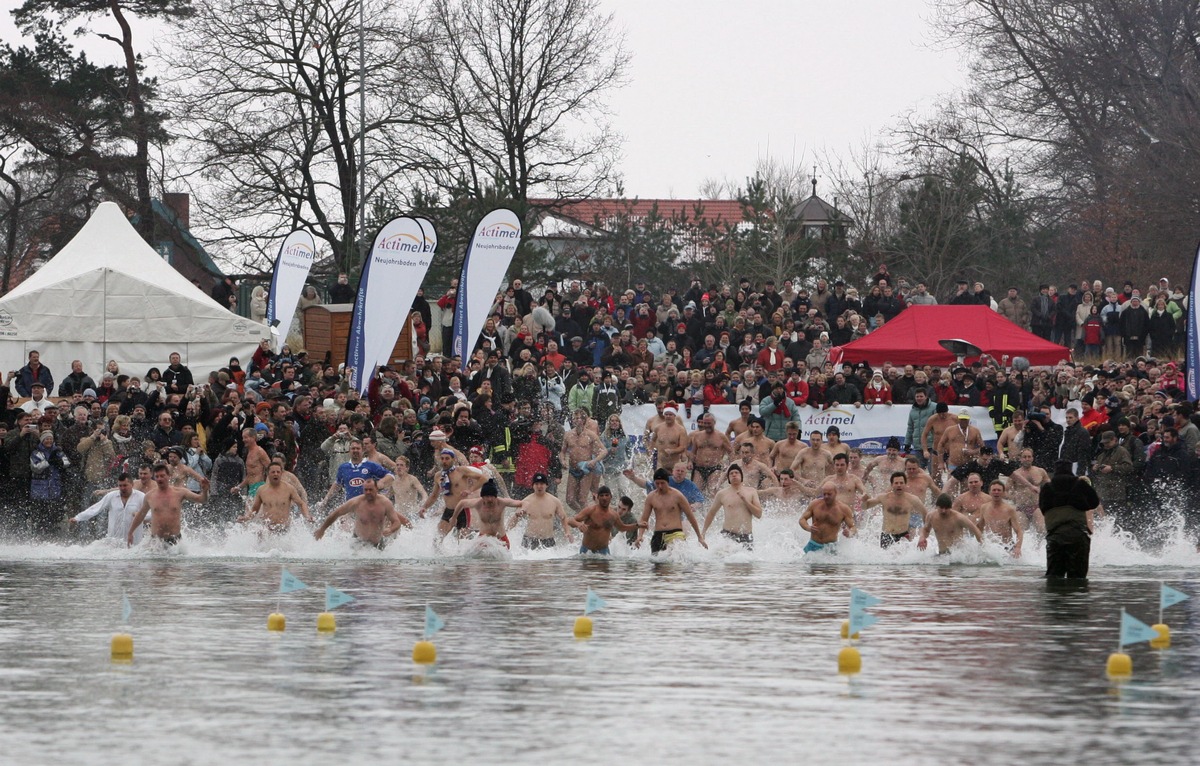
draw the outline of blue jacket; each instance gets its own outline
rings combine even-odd
[[[22,397],[31,397],[31,388],[34,382],[40,382],[44,385],[48,396],[54,391],[53,386],[54,382],[51,373],[45,365],[40,365],[36,376],[28,364],[19,370],[15,385],[17,393]]]

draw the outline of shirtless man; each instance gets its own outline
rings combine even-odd
[[[978,473],[973,473],[968,476],[966,484],[967,490],[953,500],[952,508],[968,516],[976,526],[980,526],[980,508],[989,501],[989,496],[983,492],[983,483],[982,478]]]
[[[658,396],[654,401],[656,412],[646,421],[643,431],[642,444],[647,446],[647,450],[649,453],[649,445],[654,429],[665,422],[663,415],[663,411],[667,401],[664,397]]]
[[[231,494],[240,494],[245,490],[249,500],[253,498],[258,489],[265,483],[267,469],[270,459],[267,453],[257,442],[255,428],[251,427],[242,429],[243,443],[246,449],[245,468],[245,475],[241,483],[231,488]]]
[[[970,461],[978,456],[983,445],[983,439],[977,427],[970,425],[970,415],[968,409],[964,408],[959,411],[956,424],[946,429],[938,442],[938,452],[945,457],[948,470],[952,472],[958,467]]]
[[[738,448],[738,463],[743,472],[743,483],[747,486],[756,489],[762,489],[777,485],[774,474],[769,465],[758,458],[752,443],[744,441]]]
[[[615,510],[610,507],[612,498],[611,490],[606,486],[601,486],[596,493],[597,503],[582,510],[566,523],[584,531],[579,554],[610,555],[609,547],[614,530],[629,532],[643,530],[648,526],[643,522],[626,524]]]
[[[504,517],[506,508],[518,508],[522,505],[520,501],[500,497],[497,484],[494,480],[488,480],[481,486],[479,497],[460,500],[455,507],[447,526],[454,527],[461,516],[472,510],[477,521],[476,530],[480,536],[494,538],[504,543],[505,547],[509,549],[510,545],[506,532]]]
[[[698,429],[689,436],[689,448],[693,465],[692,479],[707,496],[711,497],[720,485],[721,479],[720,471],[723,461],[732,454],[733,450],[730,440],[722,434],[715,432],[715,417],[710,413],[703,413],[697,421]]]
[[[929,473],[940,485],[944,464],[941,453],[938,448],[942,437],[946,430],[955,424],[955,418],[949,413],[947,405],[943,402],[939,402],[936,406],[935,414],[929,417],[922,432],[920,442],[923,448],[923,455],[930,465]]]
[[[181,538],[181,519],[182,501],[187,500],[201,504],[208,500],[209,483],[206,477],[201,479],[201,492],[197,494],[183,487],[170,487],[170,471],[166,463],[155,463],[152,472],[154,485],[146,494],[141,508],[131,521],[127,536],[127,544],[133,546],[136,531],[149,513],[151,517],[150,536],[161,541],[168,546],[177,544]]]
[[[386,546],[387,539],[397,532],[401,526],[412,526],[411,522],[405,517],[397,513],[392,503],[380,495],[377,479],[369,476],[362,481],[362,494],[344,503],[330,513],[314,533],[314,538],[321,540],[325,532],[334,521],[348,514],[352,514],[354,518],[353,534],[355,541],[361,545],[375,547],[381,550]]]
[[[760,500],[773,499],[779,499],[786,504],[803,499],[808,499],[811,495],[796,481],[795,476],[790,468],[785,468],[779,472],[779,485],[759,491]]]
[[[848,472],[852,475],[860,479],[866,487],[866,473],[867,467],[863,461],[863,454],[860,449],[851,447],[848,454],[849,462]]]
[[[420,508],[428,498],[428,494],[418,479],[409,472],[410,465],[407,457],[402,455],[397,457],[394,463],[395,467],[392,488],[394,503],[398,512],[415,510]]]
[[[717,493],[706,517],[702,531],[706,533],[719,511],[725,509],[721,534],[748,549],[753,549],[753,519],[762,517],[762,507],[756,490],[743,484],[741,467],[734,463],[726,470],[728,485]]]
[[[655,465],[668,471],[686,455],[689,444],[687,429],[677,420],[677,407],[673,401],[664,405],[662,412],[663,422],[655,427],[651,433],[648,443],[648,449],[654,451],[656,459]]]
[[[923,508],[928,507],[939,492],[936,484],[931,476],[921,468],[919,459],[914,456],[909,456],[904,462],[907,487],[906,491],[915,496],[921,501]],[[910,530],[920,529],[924,524],[926,513],[923,509],[920,516],[915,514],[910,517]]]
[[[824,447],[822,431],[815,430],[810,433],[809,447],[801,451],[791,465],[791,469],[795,474],[799,483],[809,490],[809,497],[817,495],[816,489],[824,479],[833,470],[832,461],[832,454]]]
[[[762,419],[758,417],[754,417],[749,420],[748,430],[734,439],[733,444],[735,449],[746,443],[753,445],[755,456],[759,461],[770,465],[770,455],[775,443],[769,438],[765,436],[764,425]]]
[[[1004,429],[998,438],[996,450],[1001,459],[1013,461],[1017,459],[1023,445],[1026,420],[1024,410],[1019,408],[1013,411],[1012,424]]]
[[[522,547],[531,550],[556,547],[555,520],[559,519],[569,543],[574,541],[568,526],[569,520],[565,513],[562,502],[555,496],[548,493],[548,478],[539,472],[532,477],[533,493],[521,501],[520,510],[510,518],[508,527],[511,531],[521,518],[528,519],[522,540]]]
[[[901,456],[900,441],[895,437],[891,437],[886,445],[886,454],[876,458],[867,465],[863,480],[870,486],[875,486],[870,482],[870,478],[873,473],[877,473],[877,481],[882,482],[882,478],[890,476],[896,473],[905,471],[905,458]]]
[[[749,422],[753,408],[748,400],[739,404],[739,417],[732,420],[728,425],[725,431],[725,436],[731,440],[734,440],[744,433],[748,431]]]
[[[826,431],[826,448],[829,453],[834,456],[838,454],[845,454],[849,457],[850,447],[840,440],[840,429],[836,426],[829,426]]]
[[[364,455],[364,459],[379,464],[389,471],[394,473],[395,469],[395,462],[386,455],[378,451],[376,442],[374,436],[365,433],[361,438]]]
[[[576,512],[588,504],[595,489],[599,484],[601,474],[600,463],[608,453],[598,435],[586,427],[588,416],[586,411],[581,408],[572,413],[572,429],[565,433],[561,453],[562,464],[568,468],[568,478],[566,492],[566,503]]]
[[[263,522],[267,531],[278,534],[286,532],[290,528],[292,506],[296,505],[305,519],[311,523],[313,520],[307,504],[290,484],[283,482],[283,466],[272,462],[268,468],[266,484],[258,489],[249,511],[235,520],[241,524],[257,518]]]
[[[1042,468],[1034,465],[1034,455],[1032,449],[1024,448],[1019,451],[1019,467],[1011,474],[1008,489],[1009,498],[1021,515],[1023,528],[1027,530],[1031,527],[1038,505],[1038,500],[1042,486],[1050,482],[1050,475]]]
[[[907,491],[907,479],[905,473],[897,471],[891,474],[891,491],[866,499],[863,504],[864,509],[881,504],[883,511],[883,524],[880,539],[881,548],[888,548],[901,540],[911,538],[911,519],[914,515],[924,519],[926,506],[918,498]]]
[[[938,540],[939,554],[946,554],[963,538],[963,533],[968,531],[981,543],[982,536],[979,530],[968,517],[952,508],[952,501],[948,494],[941,493],[935,503],[935,510],[927,515],[918,543],[918,548],[923,551],[927,548],[929,534],[934,534]]]
[[[823,480],[821,487],[833,485],[838,501],[855,510],[856,515],[860,510],[862,498],[867,495],[866,487],[859,478],[849,473],[849,457],[844,453],[839,453],[834,455],[833,463],[834,473]]]
[[[430,493],[420,509],[419,516],[424,518],[428,509],[432,507],[440,495],[444,500],[444,509],[438,525],[439,537],[443,537],[451,530],[451,517],[455,519],[459,535],[470,526],[470,513],[455,514],[455,510],[459,503],[475,491],[483,482],[484,474],[471,466],[455,465],[455,451],[445,448],[439,453],[440,475],[438,485],[441,493]]]
[[[800,428],[799,422],[789,420],[785,427],[786,438],[775,443],[769,455],[770,463],[777,476],[783,469],[790,469],[797,457],[806,447],[803,442],[799,440]]]
[[[171,472],[170,482],[172,486],[185,486],[189,479],[198,482],[202,475],[181,461],[186,451],[181,447],[173,447],[166,450],[165,459]]]
[[[995,534],[1013,557],[1020,557],[1023,540],[1023,522],[1015,506],[1006,500],[1004,483],[997,479],[992,482],[989,487],[990,500],[981,507],[979,515],[981,532]]]
[[[850,507],[837,499],[835,487],[829,484],[821,486],[821,497],[810,503],[799,520],[800,527],[810,533],[810,539],[803,550],[805,554],[818,551],[833,553],[840,529],[846,537],[852,536],[856,531],[854,515]]]
[[[655,471],[653,478],[655,489],[647,494],[639,524],[639,530],[637,544],[641,545],[651,514],[655,517],[654,530],[651,540],[651,554],[661,553],[669,546],[686,539],[682,526],[682,518],[686,517],[697,535],[699,543],[704,548],[708,547],[693,511],[683,494],[669,486],[669,473],[661,468]]]
[[[308,501],[308,496],[306,491],[299,479],[293,472],[287,470],[284,464],[284,459],[281,455],[277,455],[271,458],[271,463],[274,465],[278,464],[283,471],[282,476],[282,481],[294,488],[299,496],[307,503]]]

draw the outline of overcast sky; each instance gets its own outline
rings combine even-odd
[[[752,173],[757,159],[769,157],[810,168],[818,151],[842,153],[886,129],[909,110],[927,110],[937,97],[960,88],[966,79],[958,53],[939,49],[930,28],[931,0],[725,0],[599,0],[625,32],[632,57],[627,85],[610,96],[613,123],[624,139],[621,171],[627,196],[696,198],[705,179],[729,179],[739,184]],[[16,0],[0,0],[0,39],[10,40],[16,35],[9,12]],[[91,54],[112,55],[117,48],[92,38],[83,44]],[[139,25],[135,31],[142,43],[154,37],[154,25]],[[111,19],[99,19],[96,27],[113,28]]]
[[[625,30],[632,59],[628,86],[611,96],[615,125],[625,138],[622,168],[627,196],[695,198],[705,178],[729,178],[739,183],[752,172],[757,158],[770,156],[789,163],[794,155],[809,168],[817,151],[843,152],[894,123],[897,117],[913,109],[927,108],[939,97],[965,84],[964,68],[956,51],[940,51],[929,25],[934,13],[927,0],[695,0],[687,3],[637,0],[601,0]]]

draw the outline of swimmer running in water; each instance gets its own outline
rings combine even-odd
[[[655,518],[654,531],[651,538],[651,553],[656,554],[665,550],[669,546],[687,539],[682,527],[682,520],[685,516],[696,533],[701,546],[708,547],[688,500],[680,491],[669,486],[670,473],[660,467],[654,472],[653,479],[654,489],[647,494],[639,524],[638,545],[640,545],[652,514]]]
[[[362,494],[344,503],[330,513],[314,533],[314,537],[318,540],[322,539],[325,532],[334,521],[347,514],[354,515],[354,540],[361,545],[376,547],[381,550],[386,546],[387,540],[403,526],[413,527],[411,522],[405,517],[397,513],[391,501],[379,494],[378,481],[372,477],[366,477],[361,484]]]
[[[728,485],[717,493],[704,522],[703,532],[707,533],[718,512],[724,509],[724,518],[721,534],[748,549],[753,549],[753,518],[762,518],[762,509],[757,490],[743,484],[741,467],[735,463],[726,470]]]
[[[617,512],[611,508],[612,492],[607,486],[600,486],[596,493],[596,503],[582,510],[566,523],[584,531],[579,554],[610,555],[609,547],[614,530],[631,532],[646,528],[647,524],[643,522],[630,524],[623,522]]]
[[[901,540],[910,539],[910,518],[914,515],[919,515],[923,520],[925,513],[925,507],[918,498],[907,491],[907,479],[904,472],[898,470],[890,475],[891,491],[864,500],[863,509],[881,504],[883,511],[883,527],[880,537],[880,548],[888,548]]]
[[[925,551],[930,533],[936,536],[939,548],[939,555],[947,554],[963,537],[964,532],[969,531],[978,541],[982,542],[982,535],[973,522],[964,514],[953,509],[953,501],[947,493],[941,493],[936,500],[936,509],[927,516],[918,543],[918,548]]]
[[[450,529],[454,528],[458,519],[469,510],[473,510],[476,514],[478,534],[482,537],[492,537],[503,543],[506,548],[511,548],[505,529],[504,516],[505,508],[521,508],[522,502],[499,496],[499,491],[495,480],[488,480],[480,487],[480,497],[460,500],[455,507],[448,523]]]
[[[267,470],[267,481],[255,494],[251,508],[243,515],[235,520],[241,524],[258,518],[265,526],[265,531],[278,534],[286,533],[290,525],[292,505],[297,506],[305,520],[311,523],[313,520],[307,504],[294,487],[283,481],[283,468],[281,464],[272,462]]]
[[[518,512],[511,517],[508,524],[509,531],[524,517],[528,520],[522,540],[522,547],[531,550],[556,547],[554,520],[560,520],[569,543],[575,541],[568,528],[568,520],[561,500],[548,492],[548,479],[543,473],[536,473],[532,479],[533,493],[521,501]]]
[[[837,491],[833,484],[825,484],[820,487],[821,497],[811,502],[799,520],[800,527],[810,533],[811,538],[804,548],[804,553],[820,551],[833,552],[840,529],[847,538],[856,533],[854,514],[850,507],[837,499]]]
[[[127,544],[133,546],[135,534],[147,515],[151,516],[150,536],[168,545],[175,545],[181,540],[181,514],[183,501],[187,500],[202,504],[208,500],[209,483],[206,477],[201,479],[201,492],[197,494],[183,487],[170,487],[171,472],[166,463],[155,463],[153,470],[154,487],[147,492],[141,508],[131,521],[127,536]]]

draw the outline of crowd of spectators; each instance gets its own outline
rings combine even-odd
[[[403,468],[436,491],[436,454],[450,447],[462,462],[488,461],[514,495],[527,494],[535,474],[547,474],[555,486],[564,475],[562,440],[571,414],[582,410],[605,444],[627,443],[618,415],[625,406],[673,401],[689,414],[718,404],[739,404],[747,421],[775,414],[781,396],[796,407],[913,404],[924,391],[918,419],[955,406],[989,407],[998,434],[1019,425],[999,458],[1016,460],[1014,449],[1036,445],[1036,462],[1048,470],[1062,456],[1093,476],[1107,508],[1125,510],[1154,497],[1190,499],[1195,483],[1200,418],[1186,399],[1179,361],[1188,302],[1165,278],[1141,292],[1127,282],[1119,291],[1098,281],[1043,286],[1029,303],[1012,287],[997,301],[981,283],[960,282],[948,302],[986,304],[1023,328],[1071,348],[1076,356],[1051,368],[1009,369],[986,357],[969,366],[837,365],[829,351],[874,331],[911,305],[937,304],[924,283],[893,278],[883,266],[863,288],[818,278],[811,286],[795,281],[712,285],[693,278],[685,290],[637,283],[623,290],[575,280],[531,292],[517,278],[502,292],[465,365],[430,348],[432,339],[449,349],[450,324],[442,320],[440,339],[421,332],[417,358],[372,370],[366,396],[349,389],[346,370],[286,347],[276,355],[264,340],[244,368],[238,359],[196,381],[174,353],[162,368],[131,372],[112,360],[102,373],[74,364],[55,390],[53,376],[32,351],[26,365],[10,373],[3,394],[8,408],[0,420],[0,478],[7,525],[48,533],[127,471],[167,458],[212,478],[214,499],[202,513],[214,520],[229,520],[243,509],[234,488],[244,481],[247,450],[256,444],[283,461],[309,492],[324,492],[353,441],[365,442],[371,459]],[[1039,414],[1077,402],[1075,418],[1059,435]],[[424,329],[432,324],[431,306],[421,294],[413,308]],[[919,429],[895,437],[923,460]],[[453,315],[455,285],[435,300],[446,318]],[[351,286],[341,281],[335,289],[352,297]],[[610,474],[626,467],[613,460]],[[768,430],[780,436],[782,421]]]

